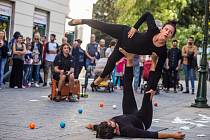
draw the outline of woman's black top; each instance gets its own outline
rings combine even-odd
[[[118,124],[119,126],[120,132],[120,136],[126,137],[137,138],[158,138],[158,132],[153,132],[145,130],[144,131],[144,126],[141,120],[137,116],[133,114],[128,114],[130,115],[123,115],[117,116],[112,118],[112,120]]]
[[[133,37],[128,39],[128,36],[127,36],[130,29],[131,28],[126,28],[128,29],[124,30],[125,32],[120,40],[121,41],[120,43],[123,48],[125,47],[128,52],[137,54],[142,55],[151,55],[154,51],[158,56],[159,57],[156,68],[154,72],[152,71],[151,70],[150,75],[152,78],[153,76],[152,81],[147,81],[149,82],[148,86],[149,85],[148,89],[151,89],[156,90],[157,85],[159,80],[161,76],[163,66],[167,57],[167,49],[166,45],[165,45],[161,47],[156,47],[153,43],[153,38],[156,34],[160,33],[160,31],[156,25],[155,22],[154,18],[152,14],[148,12],[147,12],[141,16],[134,26],[135,29],[137,29],[141,26],[143,22],[146,22],[148,27],[148,30],[145,32],[136,32]]]

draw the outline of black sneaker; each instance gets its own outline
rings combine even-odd
[[[47,83],[45,83],[44,82],[43,87],[46,87],[47,85]]]
[[[174,90],[174,93],[177,93],[177,90]]]
[[[182,92],[184,93],[189,93],[188,89],[187,91]]]
[[[61,100],[61,96],[59,95],[57,95],[55,99],[55,102],[60,102]]]

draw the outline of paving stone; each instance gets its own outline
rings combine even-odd
[[[43,140],[94,140],[95,139],[95,132],[85,129],[85,125],[90,122],[99,122],[110,118],[116,115],[122,114],[122,108],[121,104],[122,100],[122,91],[117,90],[113,93],[94,92],[88,91],[90,97],[86,98],[81,98],[80,102],[52,102],[46,97],[51,91],[49,87],[47,88],[12,89],[8,88],[0,90],[0,107],[1,105],[0,114],[0,140],[12,140],[16,139],[21,140],[32,140],[36,139]],[[157,120],[151,124],[154,126],[169,128],[162,132],[169,132],[180,131],[181,127],[185,126],[191,128],[188,130],[182,130],[186,135],[186,140],[209,140],[210,134],[210,122],[206,123],[200,123],[206,126],[196,126],[201,119],[200,114],[210,117],[210,109],[203,109],[190,107],[191,103],[193,103],[196,95],[177,93],[166,93],[162,91],[160,94],[154,97],[154,102],[158,102],[158,107],[154,107],[154,119]],[[191,124],[172,123],[176,117],[189,120]],[[135,94],[138,107],[140,107],[143,95],[141,94]],[[27,127],[31,121],[35,122],[37,127],[36,129],[32,130]],[[60,121],[64,121],[67,126],[62,130],[59,125]],[[210,98],[210,87],[208,82],[207,98]],[[104,108],[99,108],[99,102],[104,101]],[[83,112],[81,115],[77,112],[79,108],[83,108]],[[113,104],[117,106],[117,110],[112,108]],[[197,137],[203,133],[204,137]],[[125,138],[115,138],[118,139],[127,139]]]

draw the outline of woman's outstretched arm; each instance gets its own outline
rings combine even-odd
[[[185,134],[181,132],[170,133],[166,133],[158,132],[158,139],[165,139],[169,138],[180,139],[184,139],[185,138]]]
[[[159,80],[161,77],[163,67],[165,63],[165,61],[167,57],[167,55],[163,53],[161,54],[163,55],[159,56],[157,63],[155,67],[155,69],[152,69],[149,74],[148,81],[147,85],[148,84],[147,90],[152,90],[150,89],[155,90],[156,90]]]
[[[161,139],[173,138],[176,139],[181,139],[185,138],[185,134],[181,132],[166,133],[162,132],[154,132],[146,130],[143,130],[135,127],[129,126],[128,126],[125,128],[122,129],[126,129],[122,131],[126,133],[123,133],[122,136],[124,136],[132,138],[146,138]]]
[[[146,21],[148,28],[148,30],[155,28],[157,28],[156,23],[155,25],[155,21],[153,15],[149,12],[145,12],[139,19],[135,24],[133,27],[131,27],[130,31],[128,33],[128,38],[132,38],[133,36],[137,31],[140,26]]]
[[[135,24],[133,27],[136,29],[137,29],[146,21],[148,28],[148,30],[153,28],[157,27],[155,23],[155,21],[153,15],[149,12],[145,12],[139,19]]]

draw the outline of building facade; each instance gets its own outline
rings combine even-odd
[[[2,30],[6,31],[7,37],[10,40],[12,36],[15,31],[19,31],[25,37],[33,37],[33,32],[39,32],[41,36],[42,35],[46,35],[48,38],[51,33],[56,34],[57,41],[60,43],[61,39],[64,35],[65,31],[65,22],[69,12],[69,0],[0,0],[0,30]]]
[[[77,19],[92,19],[93,5],[94,4],[98,1],[96,0],[69,0],[69,3],[70,11],[68,15],[68,17],[74,18]],[[90,44],[91,29],[92,28],[86,25],[70,26],[68,25],[68,21],[70,21],[71,20],[67,18],[66,21],[66,27],[65,29],[68,34],[69,32],[71,36],[69,37],[71,38],[70,40],[72,41],[72,38],[77,39],[81,39],[83,42],[81,46],[85,51],[86,47],[86,46],[89,42]]]

